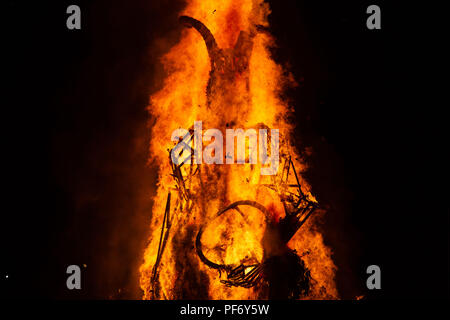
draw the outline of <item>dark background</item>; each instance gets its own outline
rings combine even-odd
[[[176,18],[183,2],[141,0],[132,2],[96,0],[92,1],[7,1],[2,2],[2,90],[2,151],[3,183],[1,291],[10,298],[139,298],[137,271],[145,244],[151,213],[150,195],[155,183],[155,170],[146,164],[149,137],[147,107],[149,95],[161,85],[162,71],[158,58],[176,42],[181,30]],[[276,60],[290,69],[300,85],[285,94],[294,101],[300,150],[311,147],[313,153],[307,157],[311,167],[307,175],[314,192],[327,211],[322,225],[326,242],[334,250],[334,260],[338,267],[337,282],[341,296],[349,300],[361,294],[370,299],[399,298],[440,298],[449,295],[449,265],[448,206],[440,205],[448,197],[445,183],[447,171],[437,168],[445,161],[440,154],[447,144],[439,142],[439,124],[432,119],[431,99],[422,100],[424,84],[431,80],[420,73],[430,61],[424,55],[430,41],[418,14],[430,16],[430,9],[422,6],[413,11],[410,6],[376,1],[382,11],[382,30],[368,30],[365,25],[368,1],[288,1],[271,1],[271,31],[278,41],[273,53]],[[82,290],[67,291],[65,269],[69,264],[86,265],[82,271]],[[380,265],[382,273],[382,290],[374,291],[365,290],[366,267],[372,264]],[[82,30],[66,29],[66,7],[71,4],[81,5]]]

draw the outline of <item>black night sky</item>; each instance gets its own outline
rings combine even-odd
[[[147,107],[149,95],[161,85],[162,68],[157,59],[176,42],[182,29],[177,20],[183,1],[142,0],[126,1],[91,0],[87,1],[4,1],[2,5],[3,55],[2,152],[3,184],[1,289],[3,294],[11,298],[98,299],[117,298],[138,299],[138,268],[147,236],[146,230],[151,217],[151,201],[137,201],[146,197],[156,176],[155,168],[146,166],[149,136]],[[323,223],[325,241],[335,252],[334,260],[338,267],[337,282],[341,297],[348,300],[362,294],[368,299],[403,298],[439,298],[449,295],[449,247],[448,208],[440,204],[449,194],[429,177],[444,179],[445,172],[438,169],[438,161],[429,160],[447,145],[437,143],[438,132],[429,115],[432,110],[419,102],[417,81],[428,82],[419,73],[422,52],[427,47],[425,31],[405,22],[407,8],[383,1],[376,2],[382,9],[382,30],[368,30],[365,26],[369,1],[286,1],[271,1],[270,30],[278,42],[272,53],[277,62],[289,67],[300,85],[285,94],[295,102],[299,149],[310,147],[314,152],[307,159],[311,167],[306,176],[319,200],[327,210]],[[68,291],[65,286],[65,268],[71,264],[85,265],[81,291]],[[365,286],[366,268],[372,264],[380,265],[382,273],[382,290],[368,291]],[[77,3],[82,9],[82,29],[78,31],[66,29],[66,7]],[[424,138],[425,130],[435,136],[435,141]]]

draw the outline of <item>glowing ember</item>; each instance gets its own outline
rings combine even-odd
[[[292,126],[286,119],[292,108],[278,97],[284,88],[294,81],[284,76],[283,69],[272,60],[268,48],[274,42],[268,33],[267,17],[270,12],[267,5],[260,0],[191,1],[181,15],[180,22],[186,27],[179,42],[162,59],[168,73],[163,88],[152,96],[149,111],[155,122],[152,129],[150,152],[159,169],[158,189],[154,201],[149,242],[141,269],[141,285],[145,299],[260,299],[275,297],[276,287],[283,284],[273,282],[273,273],[296,274],[281,296],[288,298],[328,299],[338,298],[334,277],[336,268],[331,258],[331,250],[324,245],[321,233],[315,228],[314,220],[307,217],[322,214],[307,182],[300,175],[306,168],[293,147]],[[260,175],[265,164],[249,164],[250,150],[245,151],[246,164],[174,164],[168,152],[177,144],[171,141],[171,133],[178,128],[186,128],[185,141],[195,149],[193,123],[202,120],[204,128],[216,128],[224,132],[228,129],[279,129],[279,151],[280,165],[276,175]],[[216,143],[203,137],[203,150],[208,153],[208,145]]]

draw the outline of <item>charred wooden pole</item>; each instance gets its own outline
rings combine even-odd
[[[157,256],[155,263],[152,270],[151,283],[153,294],[154,297],[158,295],[158,287],[157,280],[159,271],[158,269],[161,259],[163,253],[168,239],[169,231],[171,225],[170,220],[170,206],[171,194],[169,191],[167,199],[165,211],[162,225],[161,230]]]

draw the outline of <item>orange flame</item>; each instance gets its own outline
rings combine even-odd
[[[273,61],[268,49],[275,42],[267,32],[257,32],[253,39],[253,45],[246,73],[233,75],[232,81],[225,81],[219,85],[209,106],[206,94],[210,69],[210,60],[202,37],[193,29],[184,28],[180,41],[161,60],[168,74],[162,89],[151,96],[149,111],[155,121],[152,128],[150,149],[151,159],[159,168],[158,188],[154,201],[149,241],[140,270],[143,299],[159,298],[164,299],[196,298],[215,299],[254,299],[265,298],[263,290],[259,288],[228,287],[221,283],[219,273],[203,264],[196,254],[194,246],[195,236],[199,228],[212,218],[225,205],[243,199],[255,200],[265,206],[274,216],[275,223],[283,214],[283,206],[277,194],[263,185],[270,182],[271,177],[260,175],[260,164],[202,165],[202,171],[198,173],[198,178],[187,181],[195,205],[188,211],[189,204],[177,192],[167,150],[173,148],[174,144],[170,139],[171,132],[178,128],[192,128],[194,121],[203,120],[204,130],[208,128],[243,128],[259,128],[263,126],[280,130],[280,154],[290,154],[297,170],[303,173],[307,168],[292,146],[292,124],[287,121],[286,116],[293,109],[279,97],[285,87],[294,84],[292,78],[286,77],[283,68]],[[212,221],[204,231],[202,241],[209,259],[235,265],[247,261],[261,262],[264,255],[263,240],[266,227],[263,217],[254,209],[249,209],[244,217],[234,213],[222,216]],[[220,48],[233,48],[241,31],[252,32],[257,25],[268,27],[267,17],[270,12],[268,5],[261,0],[243,0],[209,1],[191,0],[181,15],[190,16],[202,22],[213,34]],[[334,278],[336,267],[331,259],[332,252],[323,242],[322,234],[318,230],[313,219],[309,219],[288,243],[288,247],[296,250],[311,273],[312,281],[311,293],[305,298],[316,299],[336,299],[338,295]],[[159,295],[155,297],[152,281],[152,271],[156,263],[167,201],[169,191],[172,195],[169,218],[169,229],[166,245],[160,259],[156,278],[159,288]],[[303,192],[315,201],[309,186],[300,176]]]

